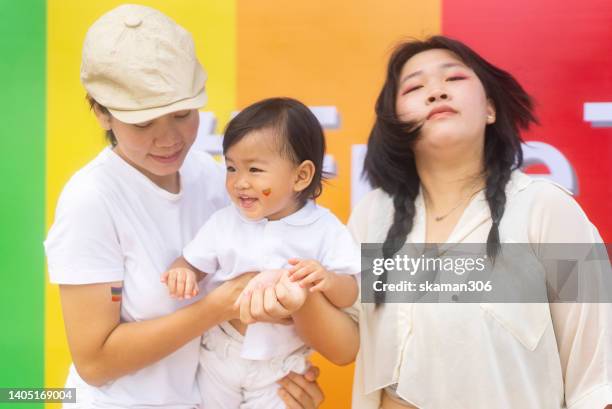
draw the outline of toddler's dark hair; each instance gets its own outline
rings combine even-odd
[[[275,131],[279,153],[297,165],[307,160],[313,161],[315,168],[315,174],[309,186],[298,195],[298,201],[303,202],[309,199],[316,199],[322,193],[322,183],[325,178],[322,170],[325,151],[325,139],[321,125],[311,110],[302,103],[292,98],[282,98],[278,97],[261,100],[247,107],[229,122],[226,128],[223,143],[223,153],[226,154],[228,150],[250,132],[266,129],[271,129]]]

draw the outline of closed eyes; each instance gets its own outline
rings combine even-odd
[[[192,111],[190,110],[187,111],[183,113],[178,113],[175,115],[173,116],[178,119],[182,119],[186,118],[190,115]]]
[[[181,120],[179,119],[185,119],[191,115],[192,110],[189,110],[185,111],[181,111],[175,114],[174,118]],[[149,121],[149,122],[134,124],[134,126],[138,128],[143,129],[150,127],[153,123],[153,121]]]
[[[456,75],[447,78],[446,81],[450,82],[464,80],[468,78],[467,76],[460,75]],[[424,87],[422,86],[424,85],[417,85],[409,87],[402,92],[402,95],[405,95]]]

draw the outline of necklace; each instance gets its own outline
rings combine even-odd
[[[451,214],[463,204],[467,200],[469,200],[482,190],[484,190],[484,188],[483,188],[476,191],[469,196],[465,198],[460,200],[456,206],[455,206],[449,211],[445,214],[440,216],[434,216],[434,221],[438,222],[443,220]]]

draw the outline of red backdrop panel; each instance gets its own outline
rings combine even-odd
[[[535,140],[550,144],[562,152],[571,164],[577,177],[579,191],[576,198],[597,228],[606,242],[612,241],[611,199],[612,195],[612,127],[595,128],[583,120],[583,103],[588,102],[612,102],[612,8],[609,0],[515,0],[508,2],[485,0],[443,0],[442,15],[442,32],[465,42],[491,62],[512,73],[535,99],[541,126],[536,127],[523,137],[526,141]]]

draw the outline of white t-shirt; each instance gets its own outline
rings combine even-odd
[[[206,279],[205,291],[210,291],[226,281],[234,278],[246,272],[290,267],[287,261],[292,258],[317,260],[329,271],[341,274],[357,274],[360,270],[360,250],[346,227],[327,209],[317,206],[312,200],[298,211],[277,221],[264,220],[252,221],[242,216],[235,206],[231,205],[220,210],[213,215],[200,230],[193,241],[185,248],[183,255],[188,262],[200,270],[210,274]],[[248,326],[241,355],[245,359],[262,360],[288,355],[304,344],[296,333],[294,327],[280,324],[257,323]]]
[[[212,213],[228,204],[224,186],[224,169],[207,153],[190,151],[180,171],[181,192],[175,195],[160,188],[107,147],[92,161],[74,175],[66,185],[58,201],[54,223],[49,232],[45,244],[51,283],[61,284],[84,284],[123,281],[123,294],[121,306],[121,320],[125,322],[140,321],[160,317],[171,313],[195,300],[180,301],[169,297],[166,286],[159,281],[160,276],[181,253],[183,248]],[[199,340],[195,339],[167,357],[147,367],[97,388],[91,387],[94,405],[102,407],[143,407],[186,408],[195,406],[200,399],[195,380],[198,357]],[[67,388],[83,384],[72,366]]]

